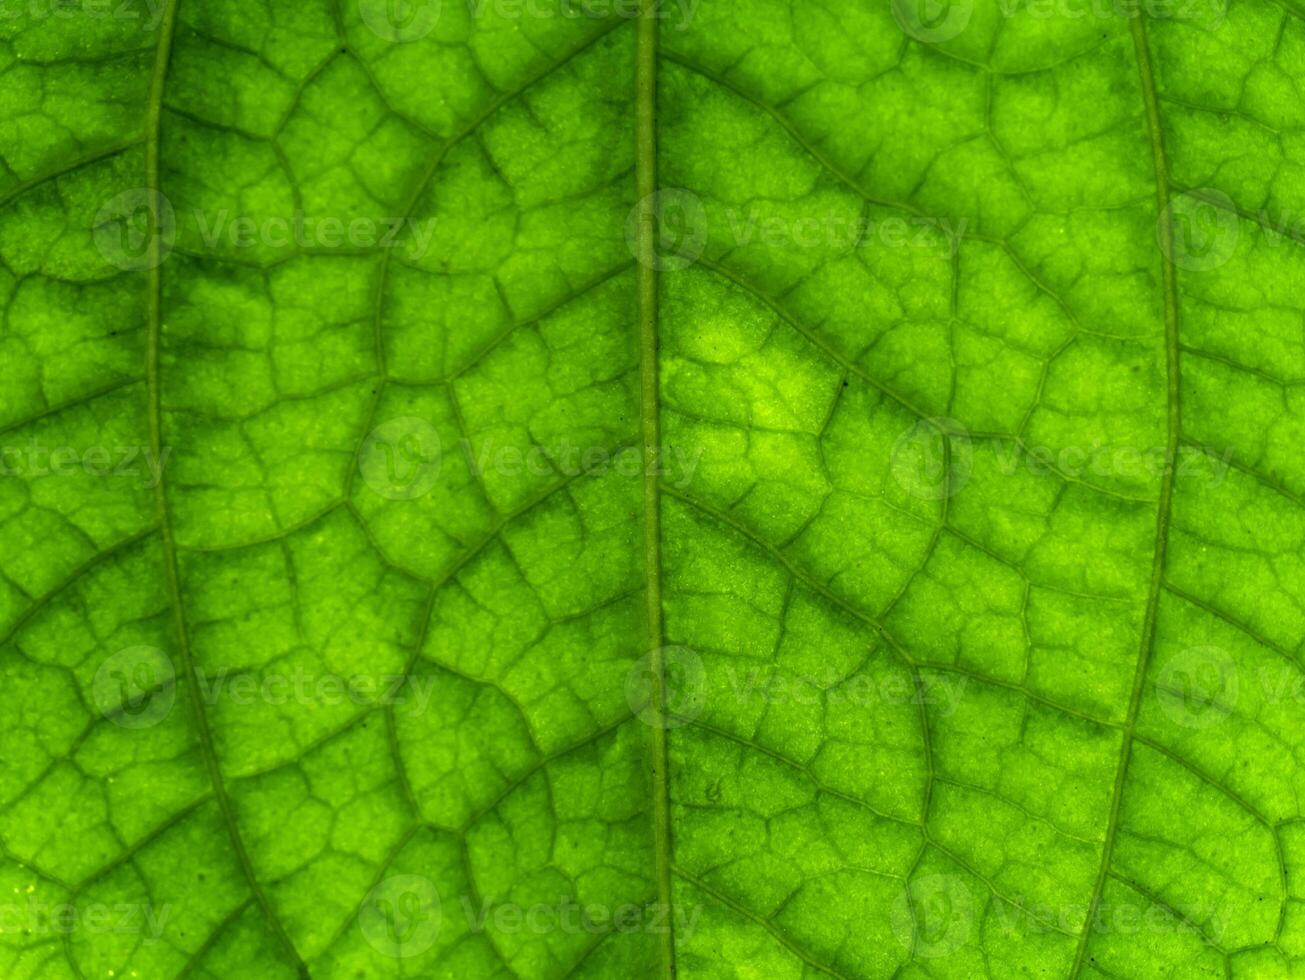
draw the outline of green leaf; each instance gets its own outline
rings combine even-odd
[[[1292,0],[1156,3],[701,0],[86,0],[74,3],[0,3],[0,972],[5,978],[1013,978],[1286,978],[1305,972],[1303,746],[1305,257],[1305,19]]]

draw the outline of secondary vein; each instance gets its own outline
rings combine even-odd
[[[656,80],[658,37],[658,0],[640,0],[636,45],[636,191],[638,200],[637,271],[640,336],[641,434],[642,440],[647,636],[652,682],[650,753],[652,772],[652,816],[658,898],[666,923],[673,923],[668,732],[665,726],[666,671],[662,618],[659,490],[659,430],[656,241],[655,195],[658,185],[656,166]],[[669,925],[661,934],[661,960],[665,977],[675,977],[675,937]]]
[[[150,445],[156,461],[163,459],[160,359],[162,324],[162,265],[165,257],[160,223],[162,198],[160,168],[160,155],[163,91],[169,67],[179,0],[166,0],[160,25],[158,41],[148,97],[146,120],[146,188],[150,199],[152,227],[147,249],[147,315],[148,319],[147,380]],[[198,741],[219,808],[242,873],[268,924],[300,976],[308,977],[307,970],[255,876],[245,845],[238,830],[232,805],[226,790],[204,708],[183,610],[175,539],[162,470],[155,486],[155,504],[163,545],[166,583],[172,609],[178,649]]]
[[[1147,668],[1154,645],[1158,604],[1163,582],[1180,428],[1178,304],[1175,268],[1170,258],[1174,254],[1168,171],[1154,78],[1143,15],[1137,14],[1130,22],[1154,164],[1164,291],[1164,318],[1167,376],[1167,434],[1164,467],[1158,504],[1152,571],[1139,652],[1123,733],[1101,861],[1087,916],[1080,939],[1071,976],[1079,977],[1086,962],[1088,944],[1112,859],[1126,775],[1131,757],[1136,723]]]

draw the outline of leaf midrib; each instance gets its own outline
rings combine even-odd
[[[155,504],[162,541],[168,595],[196,734],[223,821],[246,882],[267,923],[301,978],[311,975],[258,881],[238,827],[203,705],[184,612],[176,540],[165,481],[161,474],[155,486]],[[641,380],[641,413],[645,470],[646,545],[649,630],[655,657],[661,655],[661,584],[656,457],[658,440],[656,280],[651,260],[641,261],[639,281],[642,361]],[[636,171],[641,197],[650,202],[656,187],[655,138],[657,0],[641,0],[637,29],[636,110],[639,116]],[[162,288],[163,242],[156,213],[147,253],[147,388],[150,446],[158,459],[163,446],[160,362],[162,323]],[[160,152],[163,100],[180,0],[165,0],[146,110],[146,188],[154,202],[161,198]],[[670,832],[665,729],[651,725],[654,747],[654,835],[659,897],[670,920],[671,884]],[[620,26],[619,20],[517,88],[500,94],[455,136],[443,142],[419,176],[405,201],[405,211],[410,213],[450,149],[522,91]],[[380,327],[385,268],[383,264],[375,298],[374,325],[378,366],[382,379],[371,411],[374,416],[386,371]],[[662,960],[665,976],[674,977],[674,937],[670,929],[663,933]],[[664,663],[654,668],[657,705],[664,700]],[[651,224],[641,225],[640,247],[652,248]]]
[[[1166,437],[1165,462],[1158,503],[1152,570],[1137,661],[1124,726],[1100,864],[1070,977],[1079,977],[1087,961],[1091,926],[1096,917],[1113,856],[1126,777],[1132,751],[1136,722],[1149,661],[1154,647],[1159,599],[1163,584],[1180,427],[1178,304],[1176,273],[1173,261],[1173,226],[1170,213],[1169,174],[1160,120],[1159,105],[1143,16],[1139,11],[1130,22],[1154,166],[1162,268],[1166,363]]]
[[[673,923],[673,900],[668,731],[665,700],[666,674],[662,604],[660,540],[660,517],[657,274],[655,196],[658,190],[656,122],[659,0],[640,0],[636,45],[635,100],[636,134],[637,280],[640,351],[640,416],[642,455],[647,644],[652,685],[649,732],[652,796],[651,816],[658,899],[664,922]],[[661,930],[660,956],[663,975],[670,980],[675,977],[675,936],[672,926]]]
[[[223,781],[192,654],[181,595],[176,542],[162,469],[155,484],[155,506],[163,547],[166,584],[173,615],[175,633],[196,735],[216,800],[234,852],[252,895],[261,909],[267,925],[285,951],[298,975],[307,979],[309,973],[253,872],[252,864],[235,820],[233,806]],[[162,324],[162,288],[163,242],[159,222],[161,194],[160,160],[163,94],[168,73],[180,0],[165,0],[146,108],[145,138],[146,142],[145,188],[149,196],[153,226],[148,240],[147,305],[147,386],[150,447],[155,459],[163,459],[160,360]]]

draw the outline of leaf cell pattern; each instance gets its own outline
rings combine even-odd
[[[584,8],[568,2],[419,4],[404,26],[370,0],[152,0],[101,14],[18,4],[0,23],[0,541],[0,974],[17,978],[704,977],[1290,977],[1305,968],[1301,886],[1305,484],[1305,327],[1301,314],[1305,23],[1292,2],[1241,0],[1168,12],[959,1],[926,25],[901,3],[720,0]],[[628,690],[651,663],[652,724]]]

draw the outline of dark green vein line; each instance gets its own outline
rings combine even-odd
[[[858,808],[882,820],[889,821],[902,826],[925,831],[924,824],[887,813],[878,809],[863,799],[826,784],[813,771],[810,766],[756,741],[695,718],[682,717],[678,718],[682,724],[766,756],[803,775],[817,792],[840,800]],[[899,879],[903,877],[883,872],[885,876]]]
[[[1117,833],[1125,781],[1132,752],[1136,721],[1149,660],[1154,646],[1158,605],[1162,591],[1180,428],[1178,306],[1176,271],[1168,256],[1173,254],[1172,220],[1169,211],[1169,179],[1156,90],[1143,15],[1138,14],[1130,22],[1154,164],[1158,217],[1163,256],[1161,260],[1164,294],[1164,324],[1167,373],[1167,430],[1165,463],[1158,505],[1152,570],[1139,651],[1123,732],[1101,860],[1083,930],[1080,936],[1071,977],[1079,977],[1087,960],[1089,940],[1111,863]]]
[[[74,895],[85,895],[91,887],[104,881],[121,869],[135,862],[141,853],[159,840],[166,834],[211,802],[213,798],[211,794],[205,793],[175,812],[163,822],[150,830],[112,859],[98,868],[91,876],[80,881],[76,887],[71,890]]]
[[[260,906],[268,926],[282,946],[300,976],[308,977],[308,971],[258,882],[236,822],[234,810],[223,780],[203,702],[183,609],[175,536],[166,494],[166,480],[160,475],[155,487],[155,504],[163,542],[165,573],[180,658],[200,749],[233,850],[252,894]],[[151,448],[156,459],[162,459],[163,442],[160,373],[160,356],[162,325],[162,280],[163,246],[156,207],[155,224],[148,245],[149,270],[147,274],[148,355],[147,380]],[[159,28],[159,37],[149,93],[146,128],[146,188],[155,203],[161,195],[160,154],[163,90],[168,72],[179,0],[167,0]]]
[[[34,620],[37,615],[55,599],[69,589],[94,568],[109,561],[156,532],[157,528],[152,525],[133,533],[110,546],[77,566],[59,583],[35,599],[29,607],[21,613],[11,626],[0,638],[0,646],[4,646],[16,638],[23,628]]]
[[[128,151],[142,142],[140,136],[90,152],[65,165],[22,181],[12,187],[0,197],[0,208],[6,207],[19,197],[39,186]]]
[[[454,148],[469,138],[506,105],[599,43],[625,23],[621,18],[614,18],[612,23],[586,38],[555,62],[548,64],[514,88],[501,92],[436,149],[409,189],[401,208],[401,216],[405,219],[411,218],[442,165]],[[386,386],[389,382],[384,343],[383,322],[385,293],[389,279],[393,249],[384,249],[380,257],[371,315],[374,353],[381,380],[377,385],[360,437],[359,450],[366,435],[372,429]],[[359,452],[354,452],[346,477],[344,498],[350,498],[358,466]]]
[[[1286,213],[1280,216],[1276,226],[1264,207],[1255,212],[1242,207],[1227,199],[1210,193],[1202,188],[1174,187],[1179,194],[1199,200],[1213,207],[1236,215],[1245,221],[1258,225],[1265,233],[1267,242],[1275,243],[1279,239],[1287,239],[1299,245],[1305,245],[1305,236],[1295,229]]]
[[[739,916],[753,921],[770,935],[774,941],[786,949],[809,968],[820,973],[843,980],[849,980],[845,975],[811,957],[808,953],[795,943],[771,921],[750,910],[723,893],[718,891],[706,882],[683,869],[677,867],[673,870],[675,874]]]
[[[636,128],[636,193],[638,201],[637,288],[639,307],[641,417],[645,568],[647,608],[647,644],[650,659],[653,723],[649,725],[652,778],[652,818],[658,897],[667,922],[673,922],[672,852],[668,728],[660,721],[665,717],[666,683],[662,614],[658,456],[659,433],[657,296],[655,195],[658,188],[656,123],[658,35],[658,0],[640,0],[636,45],[635,102]],[[664,977],[675,978],[675,938],[672,928],[661,932],[661,960]]]
[[[377,865],[372,877],[365,885],[364,894],[369,894],[385,877],[394,863],[413,839],[421,832],[431,832],[422,824],[418,822],[412,824],[393,844]],[[321,948],[326,951],[333,950],[349,931],[356,921],[356,912],[352,912],[342,918],[338,927]]]
[[[6,845],[0,842],[0,857],[15,865],[21,870],[35,876],[41,880],[60,888],[71,895],[77,893],[74,885],[32,863],[32,858],[24,859],[16,854]]]
[[[1136,881],[1115,872],[1109,872],[1109,877],[1143,897],[1151,905],[1165,910],[1179,923],[1192,932],[1196,933],[1205,945],[1227,957],[1229,952],[1223,948],[1215,937],[1210,935],[1207,925],[1218,929],[1216,912],[1207,920],[1198,919],[1171,904],[1154,891],[1146,888]]]
[[[1202,611],[1207,615],[1222,622],[1277,656],[1295,671],[1302,671],[1302,666],[1299,656],[1265,636],[1257,633],[1253,627],[1222,610],[1212,603],[1197,596],[1166,580],[1162,586],[1165,591]]]
[[[500,518],[494,525],[472,544],[435,580],[429,584],[426,600],[419,621],[421,625],[402,673],[405,684],[415,671],[431,627],[434,604],[440,592],[456,579],[459,573],[496,542],[507,527],[555,495],[562,492],[576,480],[592,475],[593,467],[580,470],[546,487]],[[379,710],[392,711],[394,706],[375,703],[361,710],[341,726],[325,733],[300,748],[299,755],[305,756],[350,730]],[[269,766],[239,775],[242,780],[256,779],[282,769],[291,762],[275,762]],[[460,672],[448,664],[432,660],[431,664],[439,669],[482,685],[490,682]],[[608,452],[609,457],[635,447],[632,443],[619,445]],[[534,733],[528,733],[533,743]],[[495,688],[506,696],[502,688]]]
[[[544,309],[525,320],[516,319],[497,333],[464,363],[442,380],[443,384],[449,384],[465,375],[481,364],[496,350],[517,333],[538,325],[564,308],[603,286],[618,276],[630,270],[632,263],[627,261],[619,264],[584,283],[548,304]],[[504,308],[512,315],[511,308],[504,299]]]
[[[782,550],[766,541],[735,517],[708,503],[664,483],[660,489],[664,495],[673,498],[744,538],[782,567],[799,583],[835,608],[865,624],[881,637],[889,650],[907,667],[952,673],[998,689],[1008,690],[1063,714],[1102,728],[1121,728],[1119,724],[1094,717],[1070,706],[1061,704],[1022,685],[983,675],[975,671],[946,663],[917,660],[887,627],[883,620],[862,610],[850,601],[840,596]]]
[[[133,377],[118,380],[77,396],[70,400],[52,405],[22,419],[0,426],[0,436],[7,435],[20,429],[33,425],[60,413],[84,406],[131,386],[142,384],[145,379],[141,377]]]
[[[229,928],[241,918],[249,908],[253,900],[249,899],[234,908],[225,918],[214,927],[207,938],[193,953],[189,955],[180,972],[176,974],[174,980],[185,980],[192,975],[207,954],[220,940]]]

